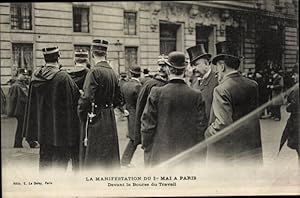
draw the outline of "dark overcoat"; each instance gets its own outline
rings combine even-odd
[[[191,86],[193,88],[200,90],[201,93],[204,101],[205,101],[206,111],[206,115],[209,120],[210,117],[211,109],[213,98],[213,92],[214,88],[218,85],[218,80],[214,71],[211,71],[207,78],[203,79],[203,80],[201,83],[195,78],[192,83]]]
[[[84,67],[79,67],[68,71],[69,74],[76,84],[81,91],[83,89],[83,85],[87,74],[89,70],[88,68]]]
[[[205,104],[199,91],[191,88],[185,83],[183,79],[173,79],[166,85],[162,87],[154,87],[151,91],[141,119],[142,125],[141,131],[142,135],[142,147],[144,148],[146,165],[154,166],[166,160],[204,140],[204,132],[207,126],[207,119],[205,113]]]
[[[288,95],[287,100],[288,104],[286,109],[290,114],[290,116],[287,122],[286,126],[282,135],[280,145],[280,150],[286,141],[287,141],[287,145],[292,149],[294,149],[300,151],[300,140],[299,115],[300,111],[299,102],[299,83],[294,90]]]
[[[136,105],[139,92],[140,92],[141,84],[138,80],[132,79],[131,78],[128,82],[124,83],[123,87],[124,101],[125,99],[126,109],[127,109],[129,113],[128,120],[128,137],[132,140],[134,140],[135,135],[134,132],[136,113]]]
[[[84,167],[88,167],[92,168],[96,167],[101,168],[111,168],[118,167],[120,162],[118,136],[114,111],[114,107],[121,105],[122,101],[122,98],[116,75],[107,61],[101,61],[96,64],[94,68],[89,71],[86,77],[83,89],[84,95],[80,97],[78,104],[78,114],[80,118],[82,128],[80,142],[80,165]],[[91,111],[92,101],[97,105],[94,112],[96,115],[88,124],[86,127],[87,120],[87,113]],[[85,136],[85,126],[87,129],[87,133],[88,143],[85,147],[83,143]]]
[[[24,124],[24,133],[26,136],[27,141],[37,141],[41,144],[61,147],[62,146],[73,146],[78,145],[79,139],[79,122],[76,111],[77,103],[79,96],[79,91],[76,85],[66,71],[61,70],[56,67],[51,65],[47,65],[35,71],[29,86],[29,96],[26,109]]]
[[[273,88],[271,89],[272,91],[272,99],[279,95],[282,92],[284,85],[283,77],[278,74],[275,78],[273,75],[273,79],[272,82]],[[276,106],[277,105],[281,105],[283,104],[283,100],[282,99],[280,100],[274,100],[272,104]]]
[[[225,76],[218,86],[214,89],[212,106],[215,119],[213,120],[211,125],[208,128],[205,133],[206,139],[216,134],[220,131],[254,110],[258,107],[258,90],[257,83],[254,81],[246,78],[237,72]],[[259,119],[257,115],[246,122],[241,124],[240,128],[216,143],[208,146],[208,152],[207,157],[212,160],[217,159],[225,162],[229,160],[238,160],[242,158],[252,157],[256,161],[261,162],[262,158],[262,150],[260,126]]]
[[[135,140],[135,144],[141,144],[141,120],[142,114],[144,110],[147,100],[148,97],[152,88],[155,87],[159,87],[163,86],[167,84],[167,81],[164,80],[157,75],[151,79],[143,84],[141,88],[140,92],[138,96],[136,107],[136,119],[134,132],[135,136],[134,142]]]
[[[140,81],[142,85],[146,83],[148,81],[152,79],[152,76],[148,75],[149,76],[144,76],[143,79],[142,77]]]
[[[7,115],[13,117],[22,117],[22,121],[25,114],[25,109],[27,101],[28,95],[28,88],[25,82],[19,81],[21,80],[16,80],[12,85],[9,90],[8,95],[7,111]]]

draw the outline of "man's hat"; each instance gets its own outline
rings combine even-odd
[[[108,41],[99,39],[94,39],[92,43],[91,48],[92,50],[101,51],[107,51],[108,45]]]
[[[222,41],[224,42],[220,42],[216,43],[216,48],[217,54],[212,60],[212,62],[215,66],[216,64],[216,62],[222,59],[224,59],[224,57],[230,57],[235,59],[239,59],[243,58],[239,56],[238,53],[238,47],[235,43],[227,41]]]
[[[89,54],[88,52],[82,49],[75,51],[75,58],[88,58]]]
[[[122,77],[126,77],[127,75],[127,73],[125,72],[121,72],[120,75]]]
[[[141,74],[141,68],[138,66],[135,66],[131,67],[129,71],[132,73],[137,74]]]
[[[178,69],[183,69],[187,66],[186,57],[185,59],[185,54],[182,52],[176,51],[174,51],[170,53],[169,52],[168,59],[169,60],[165,61],[168,66]]]
[[[167,63],[165,62],[168,58],[168,56],[166,56],[163,54],[159,56],[158,59],[157,64],[160,66],[164,65]]]
[[[52,47],[44,48],[42,49],[44,56],[56,54],[56,53],[59,54],[59,49],[57,45],[56,47]]]
[[[18,68],[17,70],[17,74],[26,74],[27,72],[25,68]]]
[[[146,67],[143,71],[144,74],[148,74],[149,73],[149,69],[147,68]]]
[[[212,55],[207,53],[205,50],[204,46],[205,45],[201,44],[199,45],[198,45],[188,48],[187,51],[190,58],[190,62],[191,64],[195,62],[197,60],[201,58],[203,58],[210,59]]]

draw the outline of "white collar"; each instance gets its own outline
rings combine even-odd
[[[212,69],[211,68],[207,71],[209,72],[207,72],[203,75],[203,79],[209,78],[208,77],[210,74]]]
[[[140,82],[139,78],[131,77],[132,80],[136,80],[136,81]]]
[[[239,71],[235,70],[230,72],[226,74],[225,74],[223,78],[229,75],[236,73],[239,73],[237,72]]]

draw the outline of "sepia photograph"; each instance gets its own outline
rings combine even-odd
[[[299,62],[298,0],[200,0],[196,1],[113,1],[49,2],[0,2],[0,66],[1,88],[1,152],[2,194],[3,198],[30,197],[138,197],[226,196],[300,195]]]

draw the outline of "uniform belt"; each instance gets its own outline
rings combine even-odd
[[[112,108],[113,106],[113,104],[102,104],[98,105],[97,103],[97,108],[104,109],[108,108]]]

